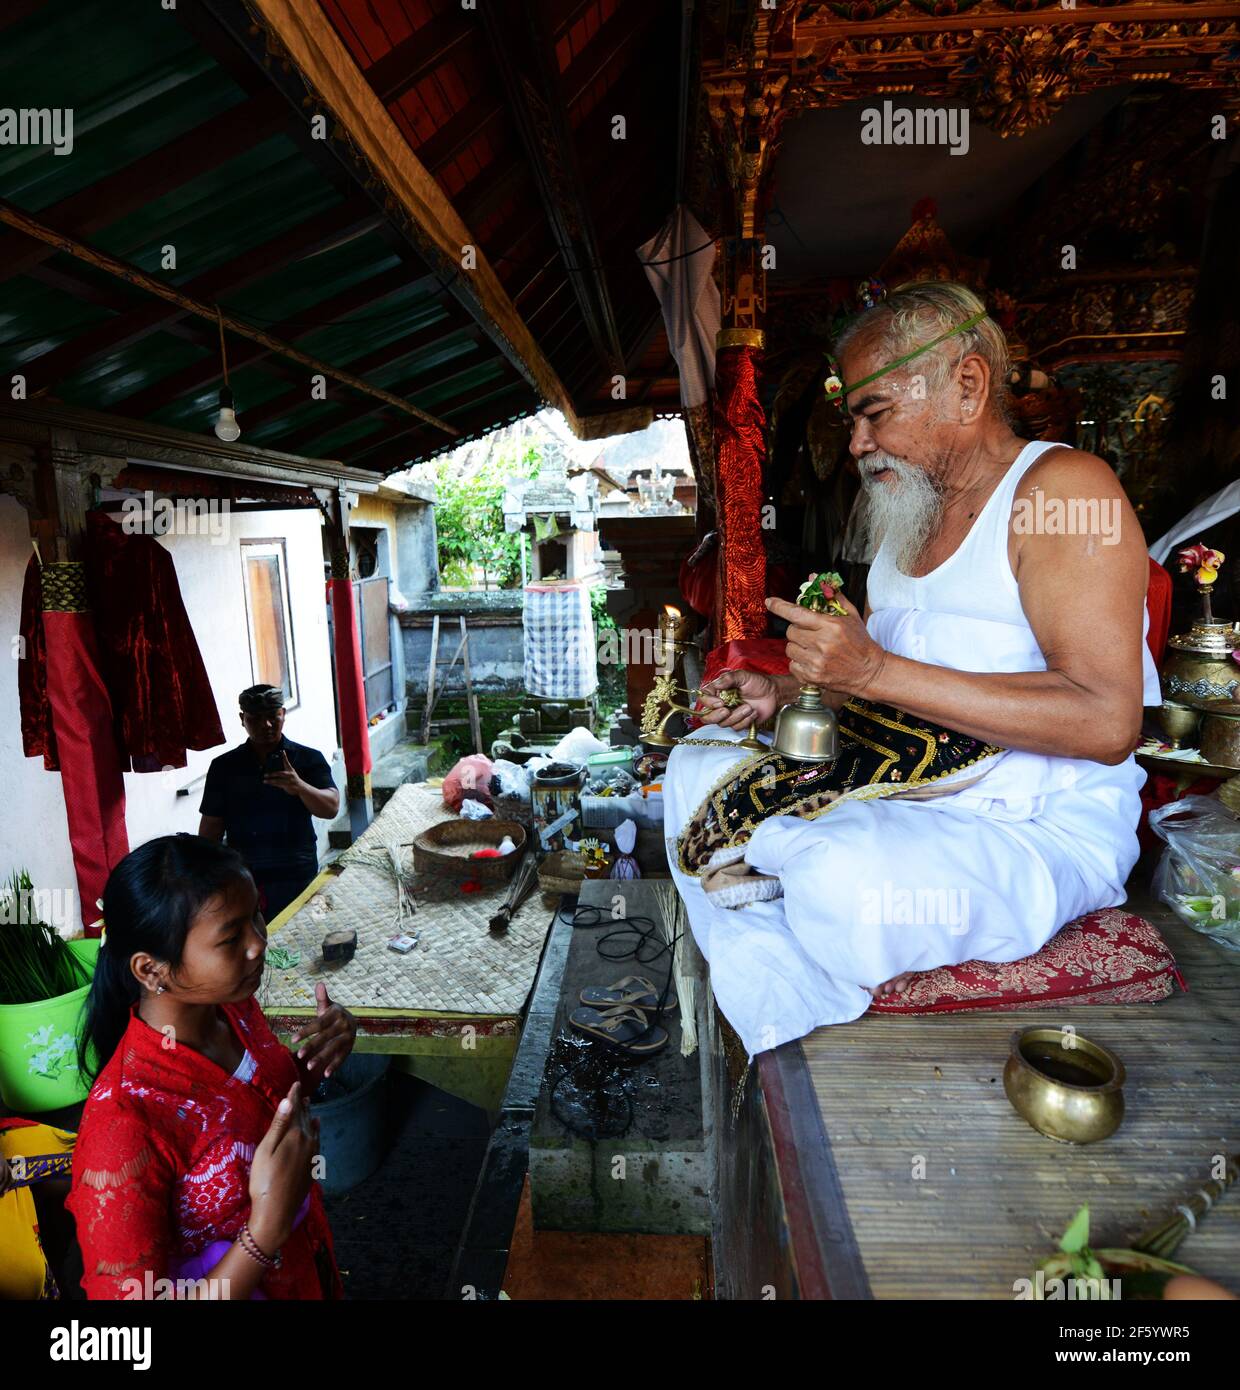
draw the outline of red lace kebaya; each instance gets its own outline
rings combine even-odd
[[[75,1216],[84,1265],[83,1286],[89,1299],[140,1298],[150,1282],[174,1278],[216,1241],[234,1241],[250,1213],[249,1179],[252,1156],[271,1124],[277,1107],[297,1079],[309,1093],[317,1082],[274,1037],[253,997],[241,1003],[220,1005],[257,1067],[248,1081],[230,1075],[200,1053],[176,1043],[132,1013],[126,1033],[96,1081],[84,1109],[74,1161],[72,1190],[67,1204]],[[312,1185],[306,1214],[283,1247],[281,1267],[266,1272],[258,1291],[268,1299],[313,1299],[343,1297],[331,1237],[318,1183]]]

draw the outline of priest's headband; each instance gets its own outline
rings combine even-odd
[[[841,412],[846,413],[846,398],[853,391],[899,368],[948,339],[973,327],[988,315],[984,308],[959,324],[882,367],[869,375],[847,385],[843,383],[835,359],[828,354],[829,373],[824,383],[824,390],[828,400],[835,402]]]

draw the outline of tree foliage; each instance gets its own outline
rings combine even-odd
[[[511,588],[520,583],[521,535],[504,531],[502,504],[506,484],[512,477],[537,477],[540,461],[538,449],[531,445],[519,459],[513,456],[488,459],[467,477],[453,475],[452,464],[445,458],[436,473],[437,496],[435,514],[440,576],[445,583],[469,587],[475,567],[482,569],[485,587]]]

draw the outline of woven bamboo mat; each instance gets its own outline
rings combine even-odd
[[[417,911],[406,919],[405,932],[419,936],[418,945],[405,956],[389,950],[388,941],[398,933],[395,881],[365,860],[366,851],[409,840],[420,830],[447,817],[438,790],[414,784],[400,787],[370,827],[340,859],[346,866],[341,874],[325,885],[276,933],[272,944],[300,952],[300,964],[286,970],[268,969],[258,997],[264,1010],[313,1006],[315,983],[324,980],[334,1001],[351,1008],[379,1008],[414,1014],[446,1012],[480,1016],[515,1016],[520,1012],[534,981],[551,914],[536,891],[523,905],[504,936],[492,937],[487,924],[507,895],[509,884],[487,885],[473,894],[462,893],[457,883],[414,873],[410,849],[402,850],[402,864],[417,896]],[[359,943],[353,960],[342,966],[323,965],[321,941],[329,930],[356,928]]]
[[[393,842],[408,843],[420,832],[442,821],[454,818],[453,813],[444,806],[441,789],[429,787],[424,783],[407,783],[398,786],[369,827],[339,858],[337,864],[346,867],[374,849],[382,848]]]
[[[966,1013],[926,1017],[868,1016],[854,1024],[820,1029],[802,1043],[849,1216],[874,1295],[879,1298],[1012,1299],[1014,1280],[1031,1277],[1036,1263],[1056,1250],[1059,1236],[1080,1205],[1090,1204],[1092,1245],[1123,1247],[1208,1181],[1213,1155],[1240,1153],[1240,1053],[1234,1021],[1240,1011],[1240,965],[1144,897],[1127,906],[1158,923],[1191,986],[1160,1003],[996,1014]],[[1060,1145],[1038,1134],[1017,1115],[1003,1093],[1003,1069],[1012,1032],[1027,1026],[1069,1023],[1117,1053],[1127,1070],[1125,1122],[1112,1138],[1089,1146]],[[1176,1259],[1239,1293],[1240,1189],[1227,1193],[1184,1243]]]

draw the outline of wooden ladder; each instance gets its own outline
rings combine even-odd
[[[483,753],[477,696],[472,684],[472,675],[468,645],[469,637],[464,614],[459,615],[460,643],[442,675],[445,684],[458,660],[462,660],[468,712],[468,718],[434,719],[434,711],[443,689],[436,690],[439,662],[440,614],[435,614],[433,618],[430,656],[420,741],[424,744],[428,742],[432,732],[437,733],[449,727],[469,725],[475,753]]]

